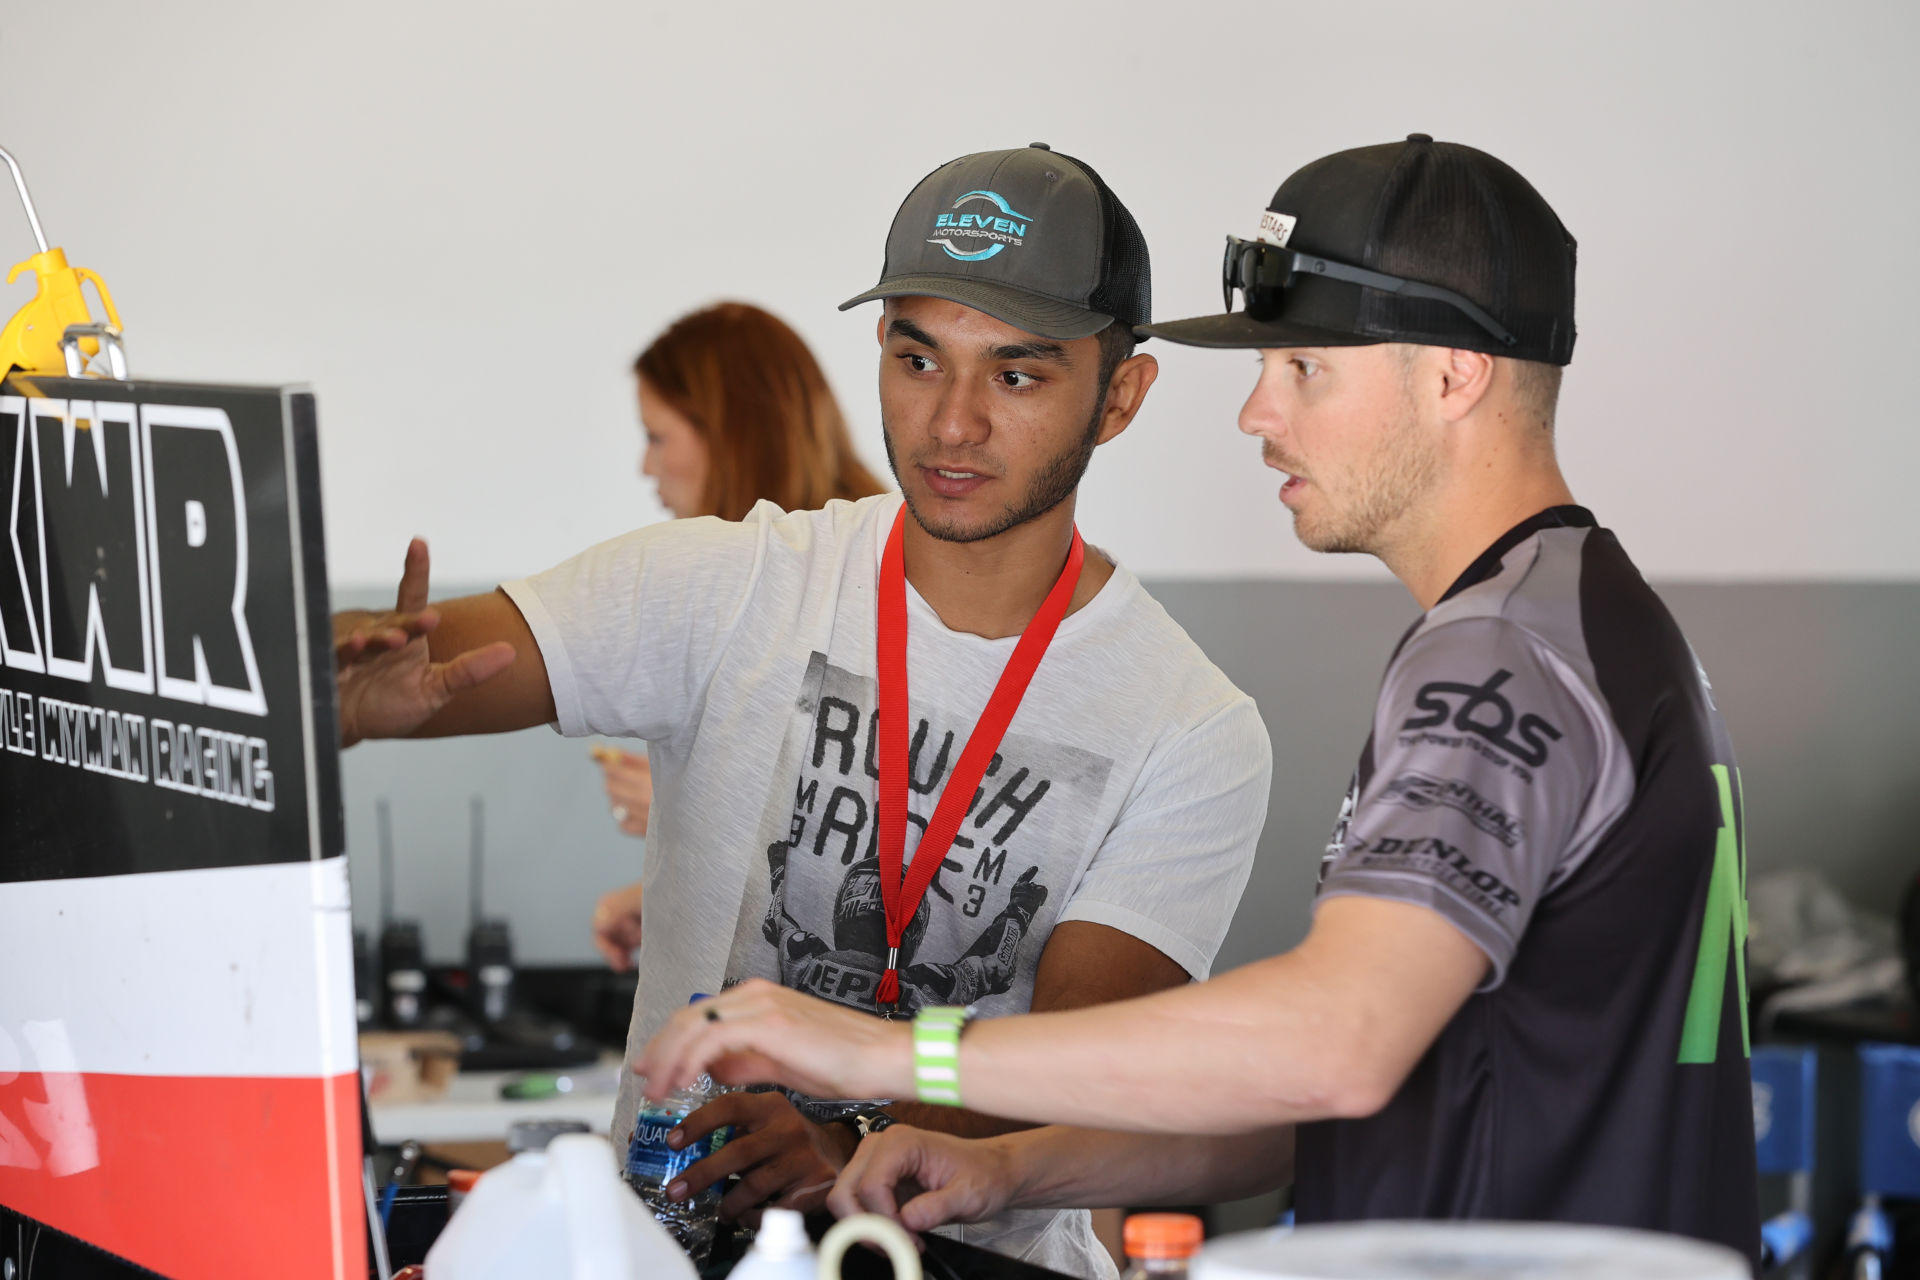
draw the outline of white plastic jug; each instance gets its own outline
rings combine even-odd
[[[583,1133],[557,1136],[543,1152],[523,1152],[481,1178],[425,1257],[426,1270],[436,1280],[526,1280],[527,1276],[563,1280],[698,1280],[692,1263],[618,1176],[612,1151],[604,1139]]]
[[[1444,1222],[1365,1222],[1238,1234],[1207,1243],[1191,1268],[1195,1280],[1487,1280],[1751,1280],[1746,1260],[1728,1248],[1676,1236],[1619,1228],[1532,1223]]]
[[[729,1280],[816,1280],[816,1261],[802,1215],[796,1211],[778,1208],[768,1208],[764,1211],[751,1248],[730,1273]]]

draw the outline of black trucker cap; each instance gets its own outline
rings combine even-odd
[[[1147,246],[1134,218],[1090,166],[1035,142],[1022,149],[971,154],[945,164],[922,179],[899,208],[889,233],[882,275],[878,285],[840,305],[841,311],[867,301],[905,295],[931,296],[958,302],[1039,336],[1063,340],[1091,336],[1115,322],[1134,327],[1150,320],[1150,274]]]
[[[1142,332],[1194,346],[1229,348],[1364,345],[1394,342],[1449,346],[1558,365],[1569,364],[1574,344],[1575,241],[1540,194],[1515,170],[1484,151],[1414,133],[1405,141],[1342,151],[1307,164],[1284,180],[1262,217],[1258,242],[1228,242],[1227,283],[1236,288],[1235,254],[1242,253],[1241,277],[1256,271],[1243,254],[1269,258],[1256,269],[1275,285],[1249,310],[1145,326]]]

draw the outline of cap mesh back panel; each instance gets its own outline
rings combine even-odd
[[[1508,349],[1456,308],[1444,303],[1367,290],[1362,323],[1413,340],[1421,340],[1563,364],[1571,355],[1573,276],[1573,242],[1547,204],[1519,174],[1493,157],[1453,143],[1408,147],[1380,195],[1369,250],[1378,270],[1455,290],[1480,304],[1520,341]]]
[[[1062,154],[1061,158],[1077,165],[1091,180],[1100,194],[1105,242],[1102,246],[1099,281],[1090,296],[1087,309],[1112,317],[1129,327],[1151,322],[1150,258],[1146,242],[1134,218],[1094,169],[1078,158]]]

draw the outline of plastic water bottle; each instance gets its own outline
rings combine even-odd
[[[705,1263],[713,1243],[724,1186],[718,1183],[700,1194],[678,1202],[668,1198],[667,1189],[687,1168],[722,1148],[731,1136],[731,1126],[724,1126],[676,1151],[667,1144],[667,1137],[686,1117],[725,1092],[703,1073],[692,1085],[656,1101],[643,1102],[637,1115],[626,1157],[623,1176],[652,1213],[697,1264]],[[691,1003],[707,997],[695,994]]]
[[[1123,1233],[1125,1250],[1129,1263],[1122,1280],[1187,1280],[1190,1262],[1202,1245],[1203,1225],[1198,1217],[1183,1214],[1156,1213],[1131,1215],[1126,1219]]]

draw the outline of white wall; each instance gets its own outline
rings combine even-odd
[[[637,348],[678,312],[723,295],[761,300],[816,344],[871,456],[879,458],[870,309],[832,310],[878,275],[887,222],[912,182],[952,155],[1043,139],[1097,166],[1137,214],[1155,250],[1157,315],[1216,310],[1220,235],[1248,232],[1279,179],[1317,154],[1421,131],[1490,149],[1530,176],[1581,240],[1581,339],[1563,403],[1563,450],[1578,493],[1619,530],[1648,573],[1666,577],[1920,578],[1920,543],[1906,514],[1920,443],[1910,406],[1920,286],[1920,151],[1914,140],[1920,5],[1889,3],[1104,3],[1080,5],[498,4],[437,0],[274,5],[172,0],[165,4],[9,5],[0,15],[0,141],[24,162],[50,236],[115,289],[137,374],[237,381],[306,380],[320,395],[331,564],[336,583],[388,581],[409,533],[430,534],[444,579],[474,581],[536,568],[660,512],[633,473],[638,448],[626,368]],[[1254,372],[1250,356],[1155,347],[1166,369],[1143,418],[1095,464],[1081,518],[1090,535],[1150,575],[1367,575],[1369,565],[1302,552],[1233,417]],[[0,209],[0,255],[31,252],[23,219]]]

